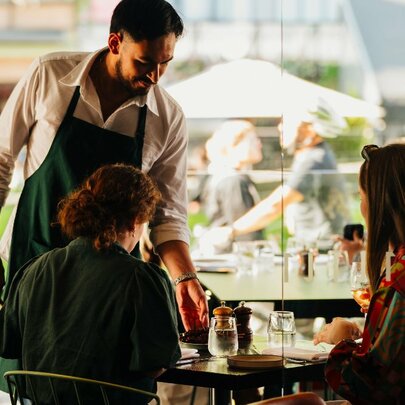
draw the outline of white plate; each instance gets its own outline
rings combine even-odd
[[[194,258],[193,261],[197,271],[208,272],[215,272],[228,273],[236,271],[236,262],[229,257],[207,257],[205,258]]]

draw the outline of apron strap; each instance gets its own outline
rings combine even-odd
[[[147,110],[147,106],[146,104],[140,109],[139,114],[139,118],[134,140],[137,146],[136,149],[136,161],[139,162],[139,168],[142,169],[142,155],[144,140],[145,130],[146,120]]]
[[[80,96],[80,86],[77,86],[75,89],[74,93],[67,110],[65,116],[65,117],[72,116],[76,107],[78,100]]]
[[[63,119],[60,125],[60,128],[65,128],[68,123],[70,118],[73,117],[74,112],[78,101],[80,97],[80,86],[76,86],[75,90],[72,97]]]

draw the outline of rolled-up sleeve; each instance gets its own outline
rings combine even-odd
[[[35,112],[35,103],[36,91],[38,84],[38,73],[39,59],[36,59],[31,65],[15,87],[7,102],[0,116],[0,206],[1,208],[4,204],[9,192],[9,186],[12,176],[14,168],[14,163],[18,155],[22,148],[28,141],[30,130],[34,122]]]
[[[186,176],[187,164],[187,145],[188,145],[186,124],[184,116],[181,109],[171,122],[165,147],[162,153],[150,169],[149,174],[155,179],[162,194],[162,200],[158,207],[154,218],[150,225],[151,229],[150,239],[155,247],[165,242],[173,240],[179,240],[189,244],[190,236],[187,220],[187,180]]]

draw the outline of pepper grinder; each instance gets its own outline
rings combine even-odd
[[[234,311],[229,307],[225,305],[225,301],[221,301],[221,306],[217,307],[213,310],[213,313],[214,317],[218,319],[218,326],[219,328],[223,328],[227,325],[228,321],[228,318],[232,316]]]
[[[252,309],[245,306],[245,301],[240,301],[239,306],[234,309],[234,314],[235,312],[237,326],[238,338],[239,347],[243,348],[249,346],[253,339],[253,332],[250,326],[250,321],[252,313]]]

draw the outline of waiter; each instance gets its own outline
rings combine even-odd
[[[62,237],[58,227],[53,226],[58,201],[81,183],[83,179],[101,165],[119,162],[132,164],[141,168],[155,179],[163,196],[162,201],[151,224],[151,240],[176,283],[176,297],[185,329],[206,325],[208,308],[204,293],[196,277],[188,248],[189,240],[186,206],[186,162],[187,140],[184,114],[177,103],[157,84],[173,57],[176,42],[183,32],[182,20],[170,4],[164,0],[122,0],[113,11],[107,47],[92,53],[51,53],[35,60],[13,91],[0,118],[0,206],[3,206],[8,193],[15,160],[23,146],[27,146],[24,168],[25,183],[17,208],[10,219],[0,247],[1,256],[8,262],[9,273],[3,297],[7,296],[9,285],[16,271],[30,258],[68,243]]]

